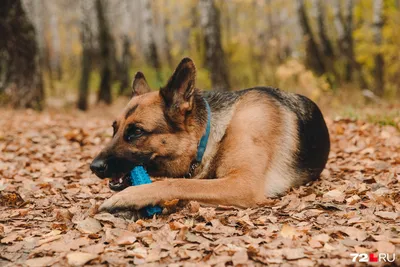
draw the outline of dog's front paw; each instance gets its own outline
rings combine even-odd
[[[133,186],[129,187],[118,193],[117,193],[107,200],[100,206],[99,211],[115,212],[121,210],[138,210],[146,206],[151,204],[155,200],[152,197],[144,193],[145,185],[135,187]]]

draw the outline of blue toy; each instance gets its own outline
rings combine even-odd
[[[132,185],[135,186],[145,184],[150,184],[151,180],[147,172],[143,167],[144,166],[136,166],[131,170],[130,175]],[[147,217],[151,217],[155,214],[161,214],[162,210],[163,209],[159,206],[148,206],[144,208],[140,211]]]

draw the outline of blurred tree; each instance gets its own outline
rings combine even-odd
[[[56,73],[56,79],[61,81],[62,77],[62,71],[60,53],[61,48],[59,32],[58,25],[58,13],[56,10],[55,2],[50,2],[51,10],[50,25],[51,37],[52,43],[51,41],[52,53],[50,59],[51,70],[52,73]]]
[[[163,16],[163,35],[164,51],[167,63],[169,67],[171,67],[173,66],[173,62],[171,52],[172,48],[168,34],[168,30],[170,26],[170,19],[165,16]]]
[[[375,94],[379,96],[383,96],[384,92],[384,61],[381,49],[382,41],[382,31],[384,24],[383,12],[384,8],[384,0],[374,0],[373,13],[373,26],[374,40],[377,47],[377,51],[374,59],[375,63],[374,74],[375,83],[373,88]]]
[[[130,80],[129,71],[131,67],[131,62],[133,58],[130,49],[131,45],[131,41],[129,36],[130,24],[130,12],[131,8],[130,7],[131,1],[125,0],[121,3],[124,5],[123,12],[122,17],[123,15],[122,38],[122,53],[121,60],[119,66],[118,74],[120,78],[120,86],[119,93],[120,95],[127,94],[131,94],[130,84]]]
[[[147,62],[146,63],[153,67],[156,70],[157,74],[158,83],[161,84],[162,80],[161,73],[161,63],[157,52],[157,48],[156,43],[154,37],[154,29],[152,9],[150,0],[142,0],[142,4],[143,12],[142,11],[144,38],[144,47],[145,57]]]
[[[211,78],[212,86],[214,90],[219,90],[223,91],[230,90],[230,85],[228,71],[226,64],[225,54],[222,47],[221,40],[220,14],[213,0],[200,0],[201,26],[202,24],[204,38],[205,48],[205,65],[209,70],[211,74]]]
[[[107,104],[111,104],[112,102],[111,85],[112,77],[112,68],[115,64],[113,56],[115,52],[113,38],[111,35],[107,17],[105,13],[106,7],[106,0],[96,0],[96,11],[99,29],[98,41],[100,46],[101,73],[101,78],[100,87],[98,93],[98,102],[104,102]]]
[[[90,20],[87,19],[87,14],[89,14],[93,7],[93,1],[87,0],[80,0],[81,19],[80,23],[82,51],[81,58],[81,74],[79,86],[79,94],[77,106],[79,110],[87,110],[88,108],[89,82],[90,78],[90,74],[92,66],[91,62],[92,58],[92,32],[90,26]]]
[[[13,107],[42,109],[44,104],[44,94],[41,69],[39,63],[39,54],[37,42],[35,38],[35,30],[31,22],[28,18],[22,6],[21,0],[4,0],[0,2],[0,94],[4,96],[3,100],[9,102]]]
[[[354,69],[357,73],[358,81],[363,89],[367,88],[367,84],[363,74],[361,65],[356,61],[355,56],[354,50],[353,29],[354,25],[353,18],[354,0],[346,0],[345,5],[345,12],[343,17],[341,10],[342,9],[340,0],[335,0],[333,5],[334,23],[337,35],[337,43],[340,53],[345,65],[345,72],[344,74],[346,82],[351,82],[353,79],[353,75]]]
[[[328,79],[331,85],[333,82],[329,75],[332,74],[337,81],[339,79],[338,75],[334,69],[335,57],[334,51],[331,42],[328,37],[325,22],[326,14],[324,5],[323,0],[313,0],[313,7],[316,14],[317,26],[317,31],[320,41],[321,45],[321,49],[320,49],[323,63],[326,71],[328,75]]]
[[[297,9],[300,25],[302,29],[304,37],[305,43],[306,48],[305,49],[306,54],[305,57],[305,63],[307,67],[314,71],[318,75],[323,75],[326,71],[323,61],[323,58],[318,48],[318,45],[314,37],[309,23],[304,0],[297,0]]]

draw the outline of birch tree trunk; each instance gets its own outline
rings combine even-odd
[[[114,47],[112,38],[107,18],[105,12],[106,7],[105,0],[96,0],[96,11],[99,29],[98,38],[100,48],[101,68],[101,78],[100,87],[98,93],[98,102],[103,102],[107,104],[111,104],[112,102],[111,86],[112,78],[112,66],[114,65],[113,54],[114,52],[112,48]]]
[[[0,101],[4,103],[8,103],[17,108],[27,108],[42,109],[44,105],[44,93],[41,68],[39,62],[39,51],[36,38],[36,33],[32,23],[28,18],[22,6],[21,0],[6,0],[0,2],[0,92]]]
[[[383,56],[381,51],[380,51],[382,43],[382,31],[384,24],[383,12],[384,4],[384,0],[374,0],[373,15],[373,27],[374,39],[375,43],[378,48],[377,52],[374,59],[375,63],[374,76],[375,81],[374,88],[374,93],[379,96],[383,96],[384,92],[384,61]]]
[[[87,17],[87,14],[89,14],[94,6],[93,5],[93,1],[87,0],[80,0],[80,5],[81,13],[80,17],[81,37],[82,50],[81,61],[81,74],[79,86],[79,94],[77,106],[79,110],[87,110],[88,108],[89,85],[91,65],[92,43],[92,32],[90,26],[90,21]]]
[[[221,40],[220,17],[219,11],[215,5],[214,0],[200,0],[199,4],[201,19],[200,19],[203,31],[205,47],[205,65],[209,70],[211,74],[211,78],[213,89],[216,90],[225,91],[230,90],[230,85],[228,71],[226,64],[226,60],[224,52],[222,47]]]

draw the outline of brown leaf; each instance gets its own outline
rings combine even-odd
[[[93,218],[89,217],[82,221],[78,221],[76,227],[81,233],[89,234],[93,234],[97,233],[102,230],[102,227],[99,221]]]
[[[8,192],[10,193],[0,191],[0,206],[13,207],[17,207],[21,205],[24,201],[20,195],[18,193],[14,192]]]
[[[309,245],[313,248],[319,248],[323,246],[320,242],[314,239],[312,239],[309,241]]]
[[[390,220],[396,220],[399,216],[400,218],[400,214],[395,212],[379,211],[374,213],[376,214],[374,215],[377,215],[379,217]]]
[[[345,194],[344,193],[340,191],[335,189],[328,192],[323,195],[323,198],[329,200],[333,200],[339,202],[343,202],[345,198]]]
[[[200,204],[196,201],[190,201],[189,204],[188,203],[190,213],[194,213],[198,212],[200,208]]]
[[[200,243],[205,243],[209,242],[209,240],[201,236],[191,233],[192,232],[187,232],[186,235],[186,239],[188,242],[192,242],[202,244]]]
[[[14,232],[15,233],[11,233],[3,238],[2,238],[0,242],[4,244],[12,243],[13,242],[20,238],[20,235],[18,233]]]
[[[392,243],[385,241],[380,241],[376,243],[376,248],[379,254],[380,253],[387,253],[392,254],[390,253],[395,253],[396,249],[395,245],[392,244]]]
[[[125,234],[120,236],[120,237],[116,239],[116,243],[119,245],[129,245],[133,244],[136,240],[136,234],[132,233],[125,233]]]
[[[248,255],[246,250],[245,249],[241,249],[237,251],[236,251],[234,255],[232,257],[232,262],[234,266],[237,266],[241,264],[246,264],[248,261]]]
[[[108,222],[114,225],[114,227],[119,228],[124,228],[124,230],[127,226],[127,221],[123,219],[115,217],[115,216],[109,213],[99,213],[94,216],[94,219],[104,222]],[[137,222],[138,224],[138,221]]]
[[[5,232],[5,228],[3,224],[0,224],[0,237],[4,236]]]
[[[25,261],[25,264],[30,267],[37,267],[50,266],[55,262],[55,258],[51,257],[40,257],[42,258],[37,258],[29,259]]]
[[[303,248],[287,248],[283,250],[284,256],[285,256],[287,260],[295,260],[300,259],[305,257],[304,251]]]
[[[285,238],[293,239],[297,234],[297,233],[296,229],[286,224],[284,224],[280,232],[281,236]]]
[[[215,210],[214,208],[206,208],[200,207],[199,210],[199,216],[203,217],[206,222],[209,222],[214,219],[216,215]]]
[[[97,258],[98,256],[95,254],[83,252],[72,252],[68,254],[67,253],[66,259],[67,257],[67,261],[70,266],[82,266],[84,265],[90,261]]]

